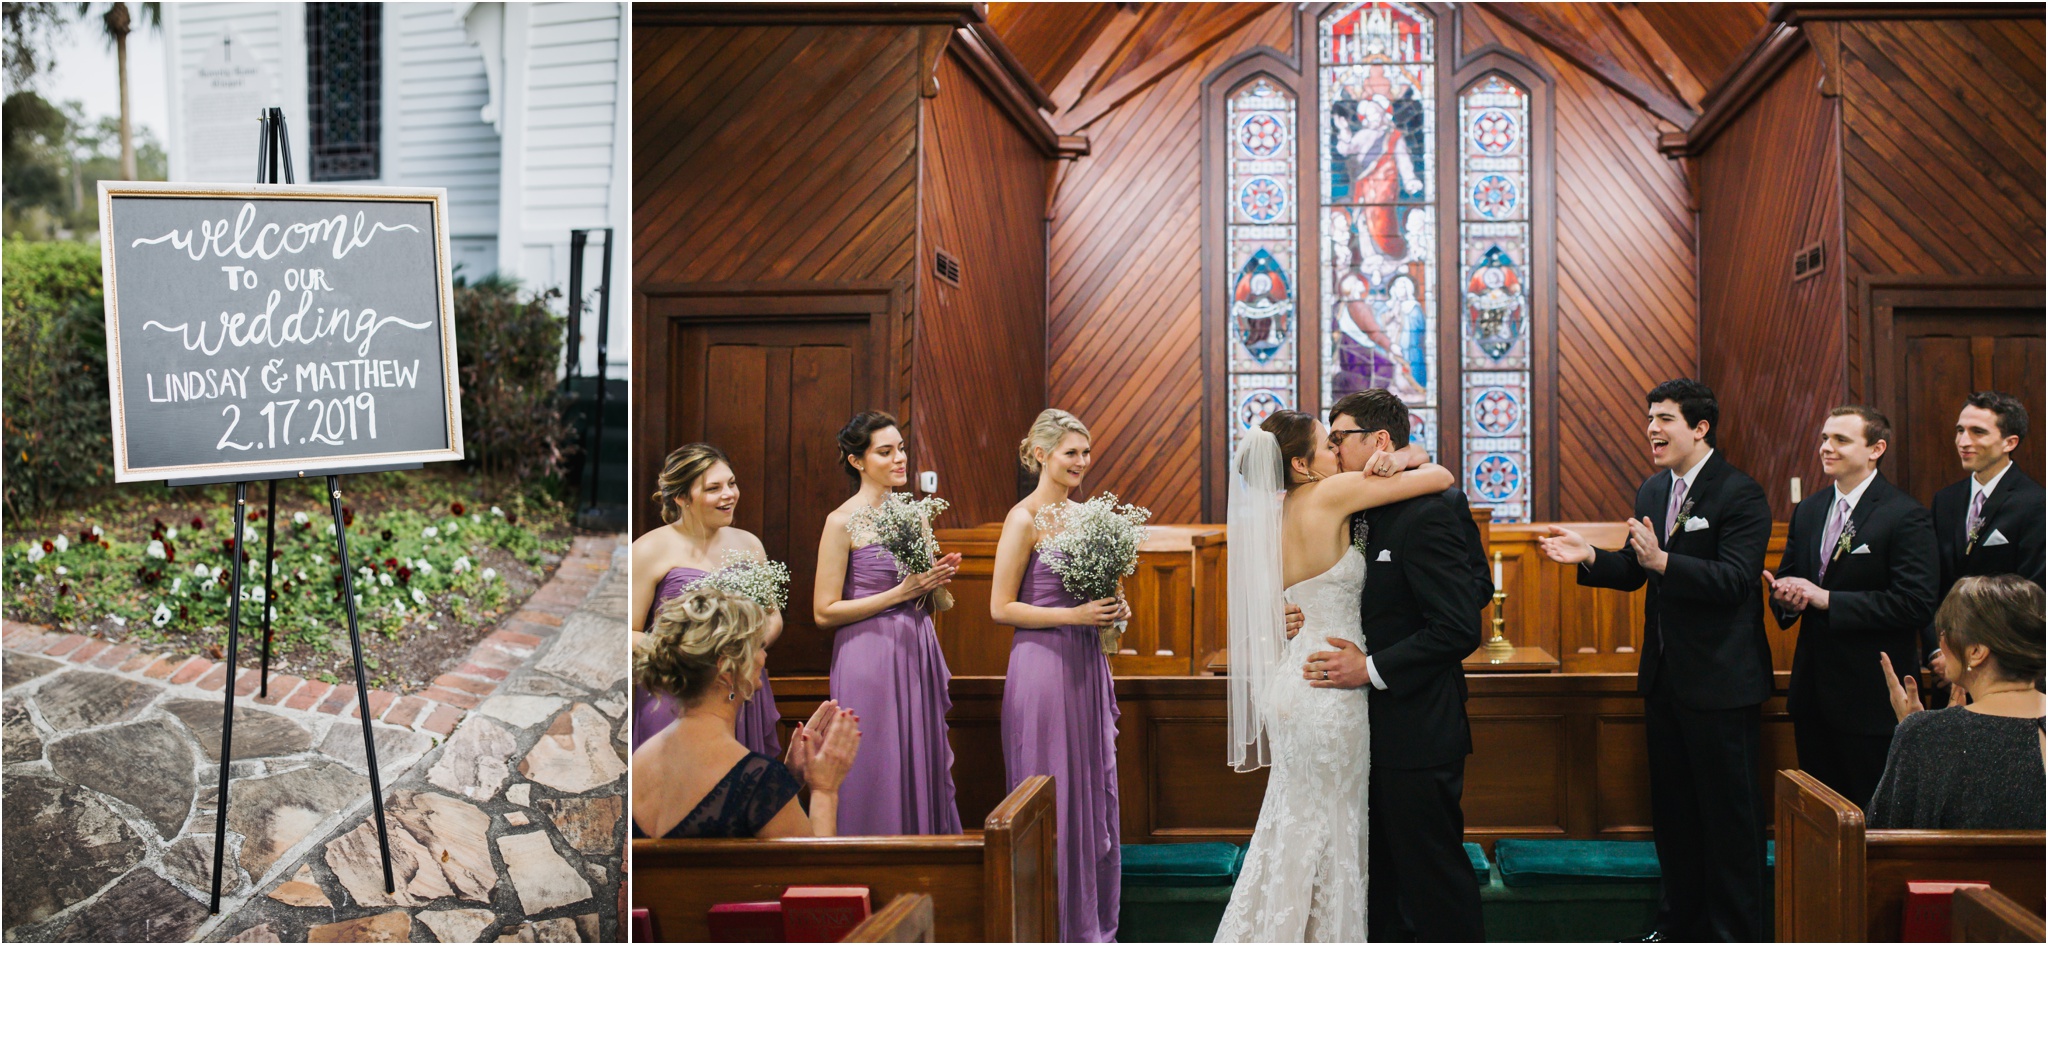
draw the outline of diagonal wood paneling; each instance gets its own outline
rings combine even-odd
[[[1855,22],[1841,24],[1841,170],[1846,256],[1851,276],[1892,273],[2035,274],[2044,273],[2043,23],[2037,13],[2027,20]],[[1868,378],[1862,371],[1860,300],[1851,293],[1846,333],[1849,390],[1867,396]]]
[[[1727,72],[1765,23],[1768,4],[1760,2],[1728,3],[1652,3],[1632,4],[1659,34],[1700,82],[1710,88]]]
[[[988,24],[1039,84],[1049,88],[1059,83],[1087,51],[1098,33],[1114,18],[1118,5],[1113,3],[992,3],[988,5]]]
[[[1626,511],[1649,466],[1642,426],[1644,392],[1666,378],[1697,375],[1695,233],[1688,192],[1680,169],[1656,153],[1656,118],[1476,4],[1464,9],[1465,50],[1496,43],[1547,64],[1554,77],[1556,179],[1557,401],[1551,405],[1558,439],[1558,517],[1564,520],[1611,519]],[[1544,4],[1545,11],[1647,79],[1658,75],[1609,21],[1568,4]]]
[[[1208,72],[1248,48],[1264,45],[1284,52],[1291,46],[1293,8],[1279,5],[1130,98],[1090,127],[1091,152],[1061,172],[1050,225],[1048,387],[1050,404],[1072,411],[1092,427],[1097,456],[1086,493],[1107,490],[1151,509],[1158,523],[1200,523],[1201,447],[1200,81]]]
[[[1814,449],[1820,424],[1842,394],[1844,282],[1838,257],[1841,207],[1835,145],[1838,103],[1815,90],[1821,65],[1810,50],[1793,62],[1714,142],[1696,162],[1701,202],[1700,235],[1702,379],[1715,389],[1722,408],[1721,451],[1763,485],[1777,518],[1790,517],[1789,477],[1800,476],[1806,492],[1824,484]],[[1793,253],[1819,241],[1831,259],[1820,275],[1792,282]]]
[[[938,94],[927,103],[923,133],[923,192],[916,320],[918,328],[913,396],[916,404],[915,467],[939,472],[941,494],[952,504],[944,524],[958,528],[1000,521],[1016,499],[1015,445],[1045,402],[1045,231],[1043,211],[1048,161],[987,95],[955,57],[941,62]],[[931,254],[942,247],[962,262],[961,286],[954,287],[933,276]]]

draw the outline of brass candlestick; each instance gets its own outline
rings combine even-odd
[[[1495,552],[1493,556],[1495,587],[1492,598],[1492,634],[1484,646],[1490,661],[1497,663],[1512,657],[1516,651],[1514,644],[1505,637],[1503,629],[1504,623],[1503,606],[1507,596],[1501,581],[1501,553]]]

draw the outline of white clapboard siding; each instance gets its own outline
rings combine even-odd
[[[295,169],[303,172],[306,125],[304,23],[298,8],[271,4],[210,3],[182,3],[165,6],[163,16],[167,52],[166,73],[169,108],[169,179],[176,181],[223,181],[245,183],[255,178],[258,111],[250,111],[247,147],[231,154],[185,147],[186,123],[182,109],[186,77],[192,76],[227,36],[239,61],[252,58],[269,73],[274,95],[266,104],[284,108],[294,147]]]
[[[386,4],[384,43],[387,91],[383,111],[388,149],[382,180],[391,184],[443,186],[449,191],[451,245],[466,277],[479,278],[497,270],[500,262],[501,144],[497,130],[484,121],[482,112],[490,99],[483,53],[467,36],[456,4]]]

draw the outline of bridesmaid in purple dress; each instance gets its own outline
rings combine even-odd
[[[907,459],[903,436],[891,414],[869,411],[856,416],[839,432],[838,443],[846,470],[860,481],[860,490],[828,516],[821,538],[814,594],[814,619],[823,627],[835,628],[829,694],[839,707],[858,715],[865,751],[842,783],[839,828],[846,835],[952,834],[960,831],[946,721],[950,678],[924,596],[942,588],[954,575],[961,556],[945,555],[927,572],[900,578],[896,558],[879,544],[854,547],[848,524],[858,510],[876,505],[907,481]]]
[[[732,526],[740,494],[736,476],[723,452],[706,443],[691,443],[674,450],[664,462],[655,496],[665,524],[642,535],[631,544],[631,619],[644,622],[632,635],[636,647],[643,643],[661,607],[692,582],[719,567],[728,554],[736,552],[766,560],[765,548],[757,536]],[[771,758],[781,756],[777,713],[766,671],[762,672],[757,690],[739,711],[735,733],[741,744]],[[636,748],[676,719],[672,704],[636,686],[632,745]],[[762,638],[763,648],[778,638],[784,623],[779,610],[771,610]]]
[[[1120,891],[1120,832],[1115,751],[1117,705],[1108,663],[1100,647],[1098,627],[1128,618],[1129,610],[1118,598],[1079,603],[1036,553],[1035,513],[1047,505],[1072,499],[1092,460],[1089,430],[1072,414],[1051,408],[1041,413],[1018,450],[1025,467],[1040,477],[1037,488],[1007,514],[995,557],[990,613],[997,624],[1016,628],[1006,676],[1001,714],[1008,788],[1037,773],[1053,776],[1057,789],[1057,838],[1062,942],[1113,942],[1116,937]]]

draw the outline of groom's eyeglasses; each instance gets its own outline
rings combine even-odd
[[[1329,429],[1327,435],[1327,442],[1332,449],[1341,449],[1347,439],[1352,436],[1357,435],[1369,434],[1366,429]]]

